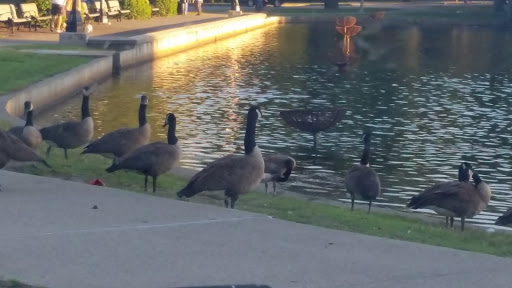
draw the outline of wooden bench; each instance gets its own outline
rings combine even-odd
[[[90,12],[87,4],[86,3],[82,3],[82,8],[85,16],[84,23],[86,25],[90,23],[91,19],[97,22],[100,22],[99,18],[100,14],[101,13],[96,12],[94,13]],[[97,20],[94,20],[95,19]]]
[[[31,24],[32,20],[29,18],[18,19],[16,12],[16,9],[13,4],[0,4],[0,23],[8,24],[7,25],[11,30],[12,34],[14,34],[14,27],[18,27],[17,28],[18,31],[21,25],[27,25],[28,23],[29,31],[31,31]]]
[[[95,8],[98,13],[101,13],[101,2],[103,2],[103,15],[107,17],[107,18],[112,17],[118,17],[119,13],[110,11],[107,4],[105,0],[101,0],[103,1],[96,1],[94,2]]]
[[[37,27],[40,21],[49,20],[51,19],[51,16],[40,16],[38,10],[38,9],[35,3],[21,3],[19,4],[21,12],[23,18],[30,18],[35,29],[35,31],[37,31]]]
[[[148,2],[150,5],[152,10],[151,17],[155,16],[153,15],[158,15],[159,13],[159,9],[158,7],[154,7],[149,0],[148,1]]]
[[[129,14],[130,12],[130,10],[125,9],[121,9],[121,7],[119,1],[115,0],[108,0],[107,2],[109,9],[110,12],[117,12],[117,19],[118,21],[122,21],[122,16],[125,14]]]

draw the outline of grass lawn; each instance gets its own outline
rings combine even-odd
[[[42,288],[42,286],[35,286],[24,284],[16,280],[0,280],[0,288]]]
[[[266,214],[281,219],[295,222],[389,238],[409,241],[491,254],[501,256],[512,256],[511,234],[501,232],[487,233],[481,229],[469,227],[463,232],[446,229],[443,224],[423,220],[417,217],[411,217],[389,213],[374,212],[367,214],[364,209],[352,211],[348,209],[325,204],[316,203],[290,196],[270,196],[257,192],[252,192],[246,195],[242,195],[237,203],[237,209]],[[99,178],[108,186],[143,193],[143,176],[129,172],[120,171],[110,174],[103,170],[110,165],[111,160],[95,155],[80,155],[79,149],[69,151],[69,160],[64,160],[63,151],[59,149],[54,149],[48,161],[54,170],[41,166],[28,165],[16,168],[20,172],[84,182]],[[156,196],[175,198],[175,192],[186,185],[187,179],[173,175],[159,176]],[[222,202],[211,194],[200,194],[188,201],[223,206]],[[47,146],[44,142],[38,152],[43,155]]]
[[[0,49],[0,75],[2,79],[2,84],[0,87],[0,95],[23,88],[28,85],[42,80],[51,76],[68,70],[79,65],[89,62],[93,58],[87,57],[66,56],[54,55],[44,55],[29,53],[18,52],[19,47],[6,47]],[[23,49],[32,49],[32,46],[23,46]],[[38,44],[35,49],[41,49]]]

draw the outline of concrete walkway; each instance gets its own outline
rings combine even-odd
[[[175,287],[238,284],[264,284],[275,288],[298,287],[377,287],[381,288],[420,287],[509,287],[511,259],[380,238],[298,224],[274,219],[261,215],[218,207],[189,203],[107,188],[4,171],[0,171],[2,190],[0,197],[0,276],[49,287],[77,288],[108,287]]]

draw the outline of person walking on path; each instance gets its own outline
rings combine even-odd
[[[201,15],[202,11],[202,6],[203,0],[195,0],[197,12],[197,15]]]
[[[52,0],[51,3],[52,3],[51,8],[51,15],[52,19],[51,20],[50,31],[54,32],[53,31],[55,27],[57,29],[56,31],[57,33],[61,33],[62,16],[64,13],[64,7],[66,0]]]

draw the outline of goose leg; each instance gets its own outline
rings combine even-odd
[[[445,217],[445,225],[448,229],[449,225],[449,220],[448,222],[449,217]]]
[[[369,205],[367,213],[369,214],[370,212],[371,207],[372,203],[372,200],[370,200],[369,203]]]
[[[450,217],[450,228],[453,228],[454,221],[454,217]]]
[[[145,175],[144,190],[146,193],[147,191],[147,187],[148,179],[148,175]]]
[[[351,211],[353,211],[354,207],[355,196],[352,194],[351,197]]]
[[[68,160],[68,158],[67,149],[64,149],[65,159]]]
[[[229,200],[228,200],[231,196],[231,194],[227,191],[224,192],[225,197],[224,202],[225,208],[228,208],[229,206]]]
[[[50,154],[52,147],[53,146],[49,145],[47,150],[46,153],[47,159],[50,155]]]
[[[462,217],[461,220],[461,231],[464,231],[465,217]]]
[[[157,176],[153,176],[152,179],[153,177],[153,193],[156,193],[156,186]]]
[[[230,208],[233,209],[234,209],[234,205],[237,200],[238,200],[238,196],[237,194],[233,194],[231,197],[231,201],[230,205],[231,203]]]
[[[266,194],[267,196],[268,194],[268,183],[267,182],[263,183],[265,184]]]
[[[273,181],[273,193],[275,197],[276,195],[276,183],[277,182]]]

